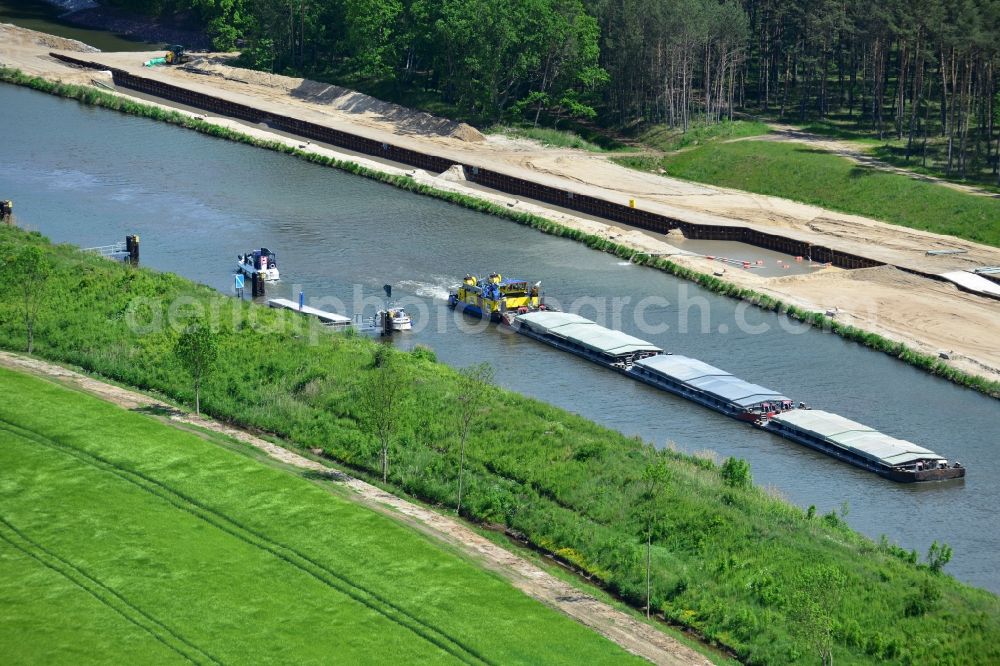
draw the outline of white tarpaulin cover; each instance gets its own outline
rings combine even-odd
[[[709,393],[727,402],[743,407],[749,407],[766,402],[773,403],[790,400],[785,396],[765,387],[747,382],[727,372],[696,359],[678,355],[659,355],[636,361],[636,365],[646,368],[655,373],[677,380],[705,393]]]
[[[873,460],[878,460],[890,465],[900,465],[919,460],[944,460],[944,458],[923,447],[908,441],[894,438],[838,415],[820,410],[794,410],[776,415],[773,420],[812,434],[826,441],[859,454]]]

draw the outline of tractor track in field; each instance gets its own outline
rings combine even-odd
[[[326,586],[350,598],[391,621],[403,627],[464,663],[491,663],[487,658],[442,630],[324,565],[313,558],[279,542],[260,532],[242,525],[223,513],[139,471],[130,469],[99,456],[30,429],[0,419],[0,432],[4,431],[69,456],[100,471],[109,473],[191,515],[246,544],[264,551],[292,566]]]
[[[186,660],[196,664],[206,663],[221,664],[219,660],[182,636],[175,630],[134,604],[113,588],[105,584],[73,563],[57,555],[29,537],[5,518],[0,515],[0,540],[46,568],[63,577],[91,596],[100,603],[152,636],[156,640]]]
[[[251,446],[287,465],[331,476],[353,492],[346,496],[372,509],[400,518],[439,540],[452,545],[504,578],[519,590],[597,632],[631,653],[655,663],[673,666],[710,665],[710,660],[672,637],[557,578],[540,567],[488,540],[457,520],[420,506],[334,468],[307,458],[243,430],[207,418],[180,412],[144,394],[97,380],[49,362],[0,350],[0,366],[53,379],[131,410],[147,410],[152,408],[170,415],[166,422],[193,426],[221,434]]]

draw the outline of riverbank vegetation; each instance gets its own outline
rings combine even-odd
[[[788,305],[774,298],[677,264],[665,258],[651,256],[595,235],[589,234],[531,214],[517,211],[479,198],[431,187],[404,176],[396,176],[361,166],[354,162],[337,160],[293,147],[278,141],[267,141],[184,114],[140,102],[85,86],[57,83],[38,77],[28,76],[18,70],[0,67],[0,81],[24,86],[91,105],[178,125],[213,137],[231,140],[287,154],[321,165],[335,168],[397,187],[413,193],[429,196],[473,210],[504,218],[549,234],[582,242],[594,249],[610,253],[638,264],[654,268],[696,283],[711,291],[749,302],[763,309],[785,313],[790,316],[892,356],[926,371],[994,397],[1000,397],[1000,383],[954,368],[937,357],[910,349],[906,345],[840,322],[823,314]]]
[[[0,563],[0,649],[10,663],[169,663],[326,662],[333,656],[349,662],[395,661],[402,654],[421,662],[555,663],[571,652],[590,663],[629,662],[628,654],[597,634],[522,594],[503,580],[410,529],[338,495],[333,483],[310,480],[256,460],[257,452],[213,433],[184,431],[37,378],[0,369],[4,398],[0,407]]]
[[[1000,198],[976,195],[954,190],[940,184],[922,181],[858,164],[849,159],[796,143],[761,141],[716,142],[667,156],[623,156],[615,158],[617,162],[639,169],[661,172],[674,177],[790,199],[905,226],[1000,247]]]
[[[574,131],[551,129],[553,128],[512,125],[505,126],[501,125],[490,128],[488,132],[492,134],[501,134],[515,139],[520,138],[533,140],[547,147],[580,149],[592,152],[603,152],[608,149],[606,140],[604,146],[597,143],[593,143]],[[614,148],[621,150],[622,146],[615,146]]]
[[[316,448],[369,480],[382,480],[382,445],[362,427],[360,392],[388,356],[409,394],[399,404],[386,475],[388,487],[442,507],[456,507],[460,468],[463,481],[462,512],[470,520],[501,525],[585,572],[639,608],[646,602],[645,543],[650,538],[650,586],[653,611],[725,645],[752,663],[813,663],[813,640],[797,621],[795,599],[808,592],[812,579],[802,573],[822,564],[844,580],[840,603],[821,618],[833,637],[833,653],[838,660],[867,661],[979,663],[999,658],[1000,600],[918,563],[921,558],[886,542],[874,542],[850,530],[835,512],[819,518],[746,483],[734,483],[714,461],[652,446],[601,427],[578,416],[497,388],[488,389],[489,406],[469,429],[463,467],[458,439],[460,377],[425,350],[400,353],[363,337],[333,334],[311,327],[293,313],[251,306],[175,276],[116,264],[11,228],[0,230],[1,257],[28,245],[39,247],[53,266],[35,331],[36,354],[193,405],[194,387],[173,353],[178,329],[169,325],[170,303],[186,302],[177,312],[206,317],[216,331],[218,358],[201,386],[202,411],[224,421],[273,433],[299,447]],[[27,340],[13,295],[0,294],[0,347],[23,350]],[[670,471],[659,492],[648,493],[646,469],[660,462]],[[648,516],[658,516],[650,537]]]

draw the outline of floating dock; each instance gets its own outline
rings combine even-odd
[[[289,299],[279,298],[272,298],[267,301],[268,306],[274,308],[290,310],[318,319],[324,325],[332,327],[346,327],[352,325],[352,319],[343,315],[325,311],[305,305],[300,307],[298,303]]]
[[[957,462],[950,466],[944,457],[911,442],[897,439],[835,414],[809,408],[776,391],[741,379],[725,371],[693,358],[666,353],[656,345],[619,331],[607,328],[576,314],[553,311],[539,311],[514,316],[503,320],[520,333],[716,411],[898,482],[917,482],[964,478],[966,469]]]

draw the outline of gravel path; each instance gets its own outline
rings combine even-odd
[[[417,505],[340,471],[304,457],[244,431],[204,417],[178,411],[141,393],[109,384],[42,360],[0,351],[0,366],[54,379],[128,409],[161,408],[172,422],[196,426],[222,434],[257,448],[276,460],[295,467],[331,475],[351,490],[356,501],[381,512],[399,516],[428,534],[457,547],[490,569],[500,574],[521,591],[596,631],[628,651],[657,664],[680,665],[711,665],[708,659],[670,637],[562,581],[530,562],[508,551],[476,533],[461,522]]]

